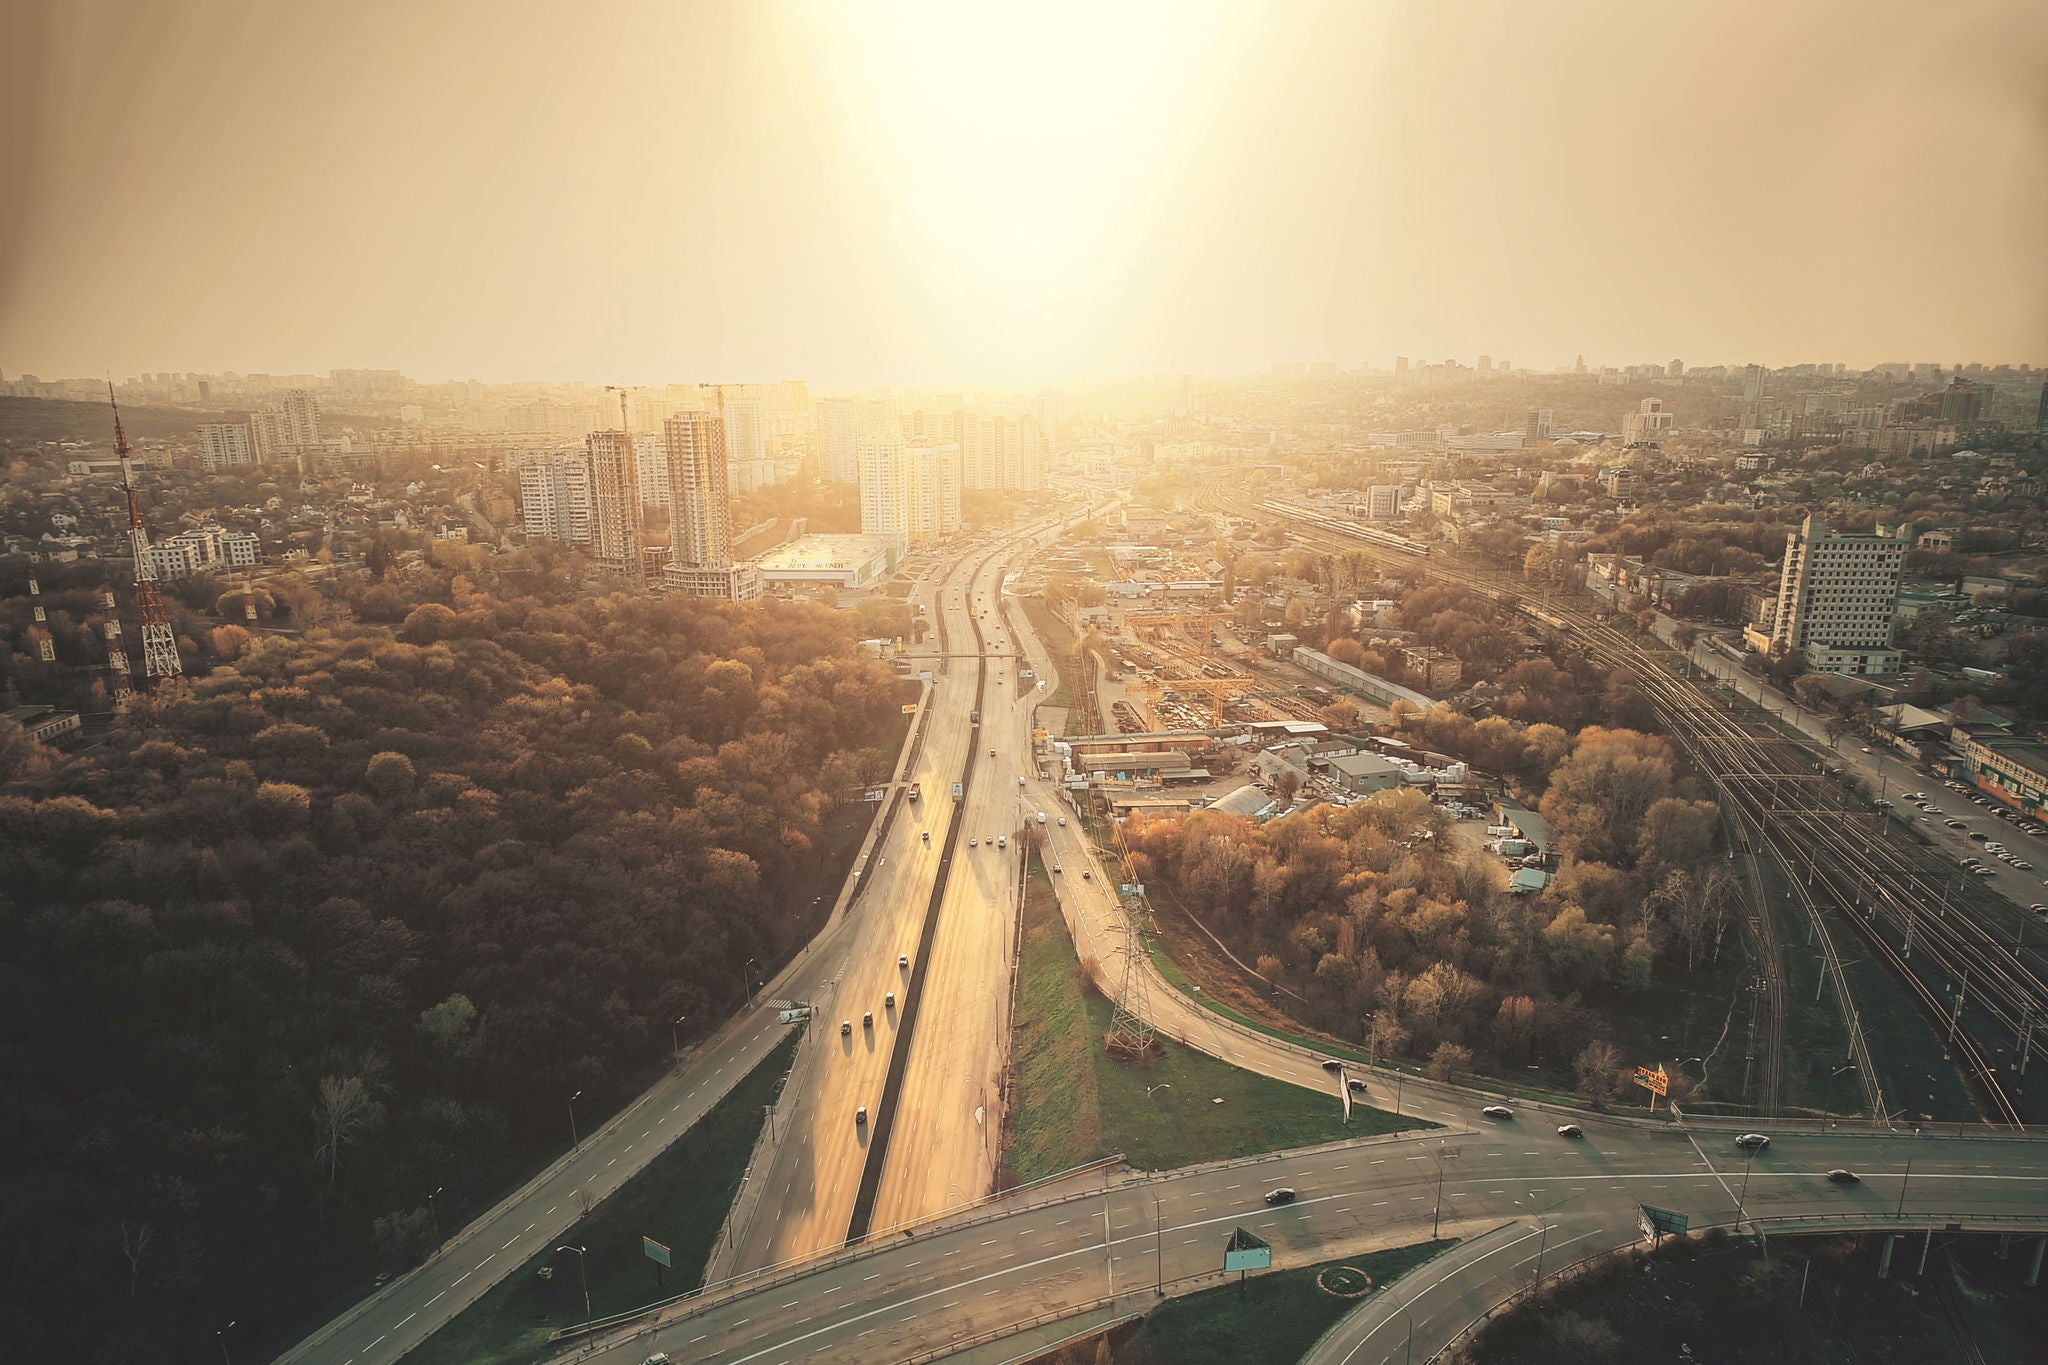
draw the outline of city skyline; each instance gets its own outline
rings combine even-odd
[[[920,6],[870,7],[859,24],[827,6],[616,8],[579,27],[516,14],[482,28],[460,9],[21,8],[9,14],[15,201],[0,230],[0,370],[58,375],[191,370],[291,373],[370,363],[491,382],[808,375],[822,388],[915,383],[1036,383],[1138,373],[1241,374],[1290,360],[1385,365],[1393,355],[1512,355],[1523,370],[1679,355],[1720,362],[2048,360],[2048,279],[2025,230],[2041,217],[2044,120],[2015,93],[2040,87],[2048,23],[2037,7],[1987,1],[1930,14],[1901,6],[1544,9],[1310,6],[1267,14],[1234,7],[1130,8],[1027,25]],[[611,73],[605,100],[567,83],[562,104],[527,95],[593,69]],[[1916,169],[1974,195],[1897,197]]]

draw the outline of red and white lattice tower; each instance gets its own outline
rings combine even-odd
[[[121,464],[133,558],[137,605],[142,635],[142,662],[145,677],[158,682],[182,676],[183,671],[174,633],[165,610],[156,566],[149,552],[149,537],[140,513],[132,477],[131,453],[118,414],[111,383],[108,390],[116,429],[116,452]]]

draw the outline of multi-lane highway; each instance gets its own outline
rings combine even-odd
[[[2038,1141],[1897,1136],[1783,1135],[1754,1158],[1734,1147],[1731,1131],[1688,1131],[1583,1119],[1584,1139],[1566,1139],[1533,1110],[1499,1124],[1467,1113],[1478,1128],[1382,1138],[1154,1176],[1113,1176],[1055,1199],[927,1227],[912,1237],[886,1238],[802,1270],[679,1305],[658,1323],[637,1324],[591,1344],[594,1360],[636,1362],[652,1351],[719,1365],[784,1365],[799,1360],[898,1361],[927,1359],[1046,1314],[1095,1311],[1110,1297],[1126,1312],[1154,1303],[1158,1284],[1178,1292],[1218,1282],[1224,1241],[1240,1225],[1273,1243],[1279,1267],[1428,1239],[1439,1218],[1444,1232],[1477,1239],[1510,1222],[1520,1229],[1475,1251],[1397,1288],[1414,1301],[1417,1359],[1435,1349],[1532,1273],[1539,1249],[1549,1270],[1635,1239],[1640,1203],[1684,1213],[1699,1227],[1765,1218],[1868,1226],[1960,1223],[1993,1228],[2048,1229],[2048,1167]],[[1400,1357],[1404,1339],[1372,1331],[1329,1358],[1376,1362]],[[1294,1203],[1269,1207],[1263,1196],[1282,1185],[1298,1192]],[[1837,1186],[1826,1177],[1836,1167],[1856,1170],[1862,1183]]]
[[[321,1326],[278,1359],[312,1365],[378,1365],[398,1359],[572,1225],[581,1207],[603,1199],[696,1122],[785,1037],[774,1001],[813,1001],[821,1013],[799,1052],[798,1078],[777,1119],[778,1158],[776,1207],[751,1200],[753,1218],[738,1229],[807,1251],[843,1241],[866,1150],[852,1115],[858,1105],[874,1106],[904,995],[897,955],[914,951],[914,926],[938,874],[940,835],[951,815],[950,791],[968,750],[977,664],[970,644],[968,660],[955,660],[929,693],[922,737],[903,782],[922,782],[920,802],[899,802],[882,841],[866,851],[841,894],[827,928],[679,1068],[538,1176],[450,1238],[428,1262]],[[958,608],[947,633],[972,641],[964,608]],[[987,551],[961,563],[947,581],[960,586]],[[856,1024],[850,1039],[837,1032],[842,1017]],[[872,1033],[860,1021],[868,1010],[875,1015]],[[926,599],[936,605],[946,594],[939,588]],[[899,1009],[884,1003],[894,989]]]

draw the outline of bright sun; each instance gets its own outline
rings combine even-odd
[[[1154,212],[1164,159],[1173,155],[1173,134],[1199,106],[1203,69],[1223,27],[1223,11],[1210,4],[1101,5],[1060,1],[1010,9],[968,4],[860,4],[817,11],[830,36],[826,59],[854,146],[899,213],[901,246],[937,290],[958,291],[987,304],[1029,312],[1065,295],[1098,291],[1119,266],[1118,226],[1130,215]]]

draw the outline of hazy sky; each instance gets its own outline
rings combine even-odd
[[[1150,370],[1231,373],[1284,361],[1497,356],[1519,364],[1839,360],[2048,361],[2048,11],[2042,0],[1783,0],[1170,4],[849,4],[219,3],[0,0],[0,370],[51,377],[160,370],[322,371],[397,366],[421,378],[995,383]]]

